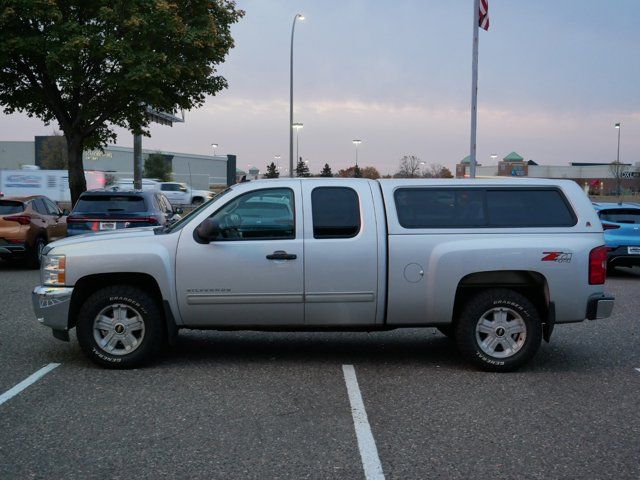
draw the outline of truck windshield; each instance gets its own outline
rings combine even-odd
[[[213,197],[209,200],[199,206],[187,214],[182,218],[169,226],[161,228],[155,229],[156,233],[168,233],[179,230],[185,225],[200,212],[206,208],[214,201],[220,198],[232,190],[233,188],[229,187]]]

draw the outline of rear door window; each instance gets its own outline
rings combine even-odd
[[[22,202],[6,200],[0,200],[0,215],[13,214],[23,212],[25,207]]]
[[[33,207],[39,214],[46,215],[50,215],[50,214],[47,209],[44,202],[41,198],[37,198],[33,200]]]
[[[315,239],[329,238],[351,238],[357,235],[360,230],[361,224],[359,201],[358,195],[353,189],[345,187],[317,187],[311,193],[312,203],[313,231]]]
[[[74,209],[74,213],[141,213],[146,212],[147,208],[143,197],[135,195],[116,195],[84,195],[78,201]]]

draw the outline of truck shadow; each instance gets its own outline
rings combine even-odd
[[[275,362],[303,364],[346,363],[410,363],[414,362],[429,363],[454,367],[462,365],[462,361],[453,342],[432,329],[422,329],[411,334],[394,332],[361,333],[345,332],[311,333],[307,332],[285,333],[263,332],[181,332],[177,345],[169,349],[165,355],[165,361],[169,363],[188,361],[193,362],[238,363]]]
[[[432,367],[442,370],[467,371],[480,371],[464,361],[458,352],[455,343],[433,329],[416,329],[387,332],[363,333],[318,333],[300,332],[296,333],[250,332],[199,332],[187,331],[181,332],[177,345],[167,350],[160,362],[163,367],[182,366],[189,364],[219,366],[238,365],[249,365],[255,363],[316,366],[336,363],[381,366]],[[603,351],[595,352],[583,345],[555,344],[544,343],[533,360],[518,371],[531,373],[600,371],[611,367],[603,362]]]

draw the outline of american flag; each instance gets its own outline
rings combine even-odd
[[[490,25],[488,11],[488,0],[479,0],[479,27],[485,30],[488,30]]]

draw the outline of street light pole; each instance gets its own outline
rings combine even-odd
[[[355,166],[358,167],[358,145],[362,143],[362,140],[358,139],[354,139],[353,142],[353,143],[355,146]]]
[[[293,58],[294,34],[296,21],[299,19],[304,20],[304,15],[297,13],[294,17],[292,25],[290,56],[290,111],[289,132],[290,136],[289,155],[289,176],[293,178]]]
[[[618,131],[617,153],[616,162],[619,163],[620,159],[620,139],[621,123],[615,123],[615,127]]]
[[[620,163],[620,142],[621,122],[615,123],[614,127],[618,130],[617,153],[615,171],[616,181],[617,195],[621,195],[621,180],[620,176],[622,171]]]
[[[303,127],[303,123],[293,123],[292,125],[293,127],[296,131],[296,166],[300,158],[299,153],[299,130]]]

